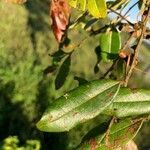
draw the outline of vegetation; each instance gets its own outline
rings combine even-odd
[[[1,36],[0,41],[0,129],[0,149],[36,149],[34,150],[43,149],[85,149],[96,148],[105,149],[114,148],[124,145],[136,136],[142,125],[144,123],[143,129],[137,136],[136,140],[140,149],[148,149],[150,146],[148,141],[149,133],[149,122],[145,123],[149,119],[150,109],[150,97],[149,58],[150,54],[148,50],[150,45],[149,40],[149,26],[147,26],[150,5],[146,0],[141,5],[141,1],[137,1],[137,4],[140,9],[139,13],[142,17],[141,22],[134,24],[117,12],[121,9],[129,8],[131,1],[107,2],[107,8],[109,14],[113,12],[113,17],[103,18],[107,16],[105,1],[102,0],[103,5],[97,5],[99,12],[95,8],[91,8],[82,0],[80,5],[76,5],[70,0],[70,5],[79,9],[73,9],[71,14],[70,23],[67,31],[68,35],[58,44],[51,32],[49,20],[49,1],[34,0],[30,0],[22,5],[17,5],[0,1],[0,14],[1,18],[0,27]],[[138,64],[136,64],[137,54],[138,50]],[[130,90],[134,88],[140,88],[137,90]],[[144,143],[140,139],[146,139]],[[40,131],[45,131],[50,133],[44,133]],[[91,7],[95,1],[91,2]],[[63,132],[61,133],[52,133],[53,132]]]

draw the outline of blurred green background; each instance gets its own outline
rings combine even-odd
[[[77,81],[72,77],[76,76],[91,80],[96,79],[106,71],[110,64],[101,62],[100,65],[99,71],[96,75],[93,70],[97,60],[94,50],[98,43],[97,37],[93,38],[88,37],[79,48],[76,48],[72,56],[70,72],[64,85],[62,88],[56,91],[54,85],[54,81],[57,72],[52,73],[54,74],[43,75],[43,70],[52,64],[52,58],[48,55],[57,51],[58,47],[53,35],[50,27],[49,8],[49,1],[35,0],[29,0],[25,5],[21,6],[17,5],[7,4],[0,0],[0,149],[9,150],[34,150],[43,149],[47,150],[54,149],[73,149],[80,141],[80,137],[92,126],[101,119],[99,118],[95,119],[92,124],[85,125],[72,130],[68,133],[44,133],[37,130],[35,126],[36,123],[40,118],[47,106],[58,97],[67,91],[77,86]],[[149,51],[150,45],[146,40],[142,47],[142,51],[140,60],[139,68],[147,72],[146,74],[136,69],[130,83],[130,86],[135,88],[139,87],[150,88],[150,76],[148,75],[150,72],[150,53]],[[145,123],[141,131],[138,135],[135,140],[141,150],[150,150],[150,123]],[[72,43],[77,43],[89,35],[84,30],[77,28],[72,31],[69,31],[69,35],[72,40]]]

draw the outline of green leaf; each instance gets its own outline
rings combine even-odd
[[[62,87],[69,73],[71,61],[70,54],[64,61],[60,68],[55,80],[55,88],[58,89]]]
[[[88,3],[87,5],[89,6],[87,6],[88,8],[89,13],[93,15],[94,17],[99,18],[105,18],[107,14],[107,11],[106,4],[105,0],[88,0],[87,4]]]
[[[88,139],[77,149],[80,149],[89,150],[93,148],[95,150],[109,150],[110,148],[113,149],[121,148],[122,147],[135,137],[137,133],[141,127],[143,122],[143,120],[132,121],[131,119],[127,118],[123,120],[121,120],[118,122],[113,124],[110,129],[105,131],[106,132],[101,134],[94,137],[90,138],[92,139]],[[94,132],[95,129],[94,129],[89,132]],[[109,133],[108,134],[108,135],[105,134]],[[86,136],[88,136],[87,134]]]
[[[41,119],[37,124],[38,129],[42,131],[53,132],[59,132],[68,131],[72,128],[91,119],[92,119],[101,113],[106,107],[110,105],[117,94],[120,86],[119,82],[110,80],[96,80],[98,81],[93,81],[83,85],[67,93],[61,97],[56,100],[53,104],[49,106],[47,110]]]
[[[69,0],[69,3],[72,7],[77,8],[83,11],[88,10],[90,14],[94,16],[96,18],[105,18],[107,15],[107,9],[105,0]]]
[[[111,53],[111,32],[107,32],[105,33],[101,33],[99,40],[100,44],[101,52],[101,56],[104,61],[107,61],[108,60],[107,55],[109,53]]]
[[[104,33],[101,33],[100,38],[99,36],[99,40],[101,51],[101,56],[104,61],[109,61],[107,60],[112,59],[116,58],[115,56],[117,55],[119,50],[120,50],[121,46],[121,37],[119,32],[117,31],[110,31],[108,28],[108,31]]]
[[[100,46],[103,52],[105,52],[110,53],[111,51],[111,34],[113,33],[109,32],[104,32],[106,33],[101,33],[99,40],[100,42]]]
[[[112,31],[111,40],[111,53],[116,54],[118,54],[119,49],[120,51],[121,45],[121,39],[120,32],[114,31]]]
[[[150,114],[150,90],[146,90],[140,89],[142,90],[136,90],[132,91],[132,90],[125,88],[121,88],[119,92],[112,105],[111,105],[106,109],[105,113],[109,115],[112,115],[118,117],[135,116],[139,115]]]

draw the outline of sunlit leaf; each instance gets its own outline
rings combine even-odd
[[[107,14],[107,11],[106,4],[105,0],[88,0],[87,4],[88,3],[87,5],[89,6],[87,6],[88,8],[89,13],[93,15],[94,17],[99,18],[105,18]]]
[[[53,132],[60,132],[67,131],[74,127],[91,119],[92,119],[102,112],[105,108],[111,104],[116,96],[120,87],[118,82],[117,81],[107,80],[96,80],[98,81],[93,81],[83,85],[67,93],[63,96],[56,100],[53,104],[49,106],[47,110],[41,119],[37,124],[38,129],[42,131]]]
[[[105,18],[107,14],[107,9],[105,0],[69,0],[69,3],[72,7],[77,8],[83,11],[87,10],[88,12],[96,18]]]

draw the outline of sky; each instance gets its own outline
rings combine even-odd
[[[133,23],[137,22],[137,18],[139,11],[138,5],[134,6],[133,8],[128,14],[126,18]],[[124,8],[121,14],[124,15],[132,5],[133,5],[139,0],[131,0],[128,5]],[[111,13],[110,17],[112,18],[114,16],[117,16],[113,14],[113,15]]]
[[[140,20],[140,16],[137,15],[139,15],[139,11],[138,4],[128,13],[129,15],[130,16],[126,18],[131,21],[133,23],[138,22]],[[131,0],[131,1],[128,5],[124,10],[123,13],[124,13],[133,5],[138,1],[140,0]],[[150,29],[150,21],[148,24],[147,22],[147,27],[149,27]]]
[[[135,7],[134,5],[134,8],[128,13],[129,17],[127,17],[130,21],[134,23],[137,22],[137,18],[139,17],[137,17],[139,13],[138,3]],[[127,11],[129,11],[127,10],[139,0],[131,0],[131,1],[128,5],[124,10],[123,13],[125,13]]]

